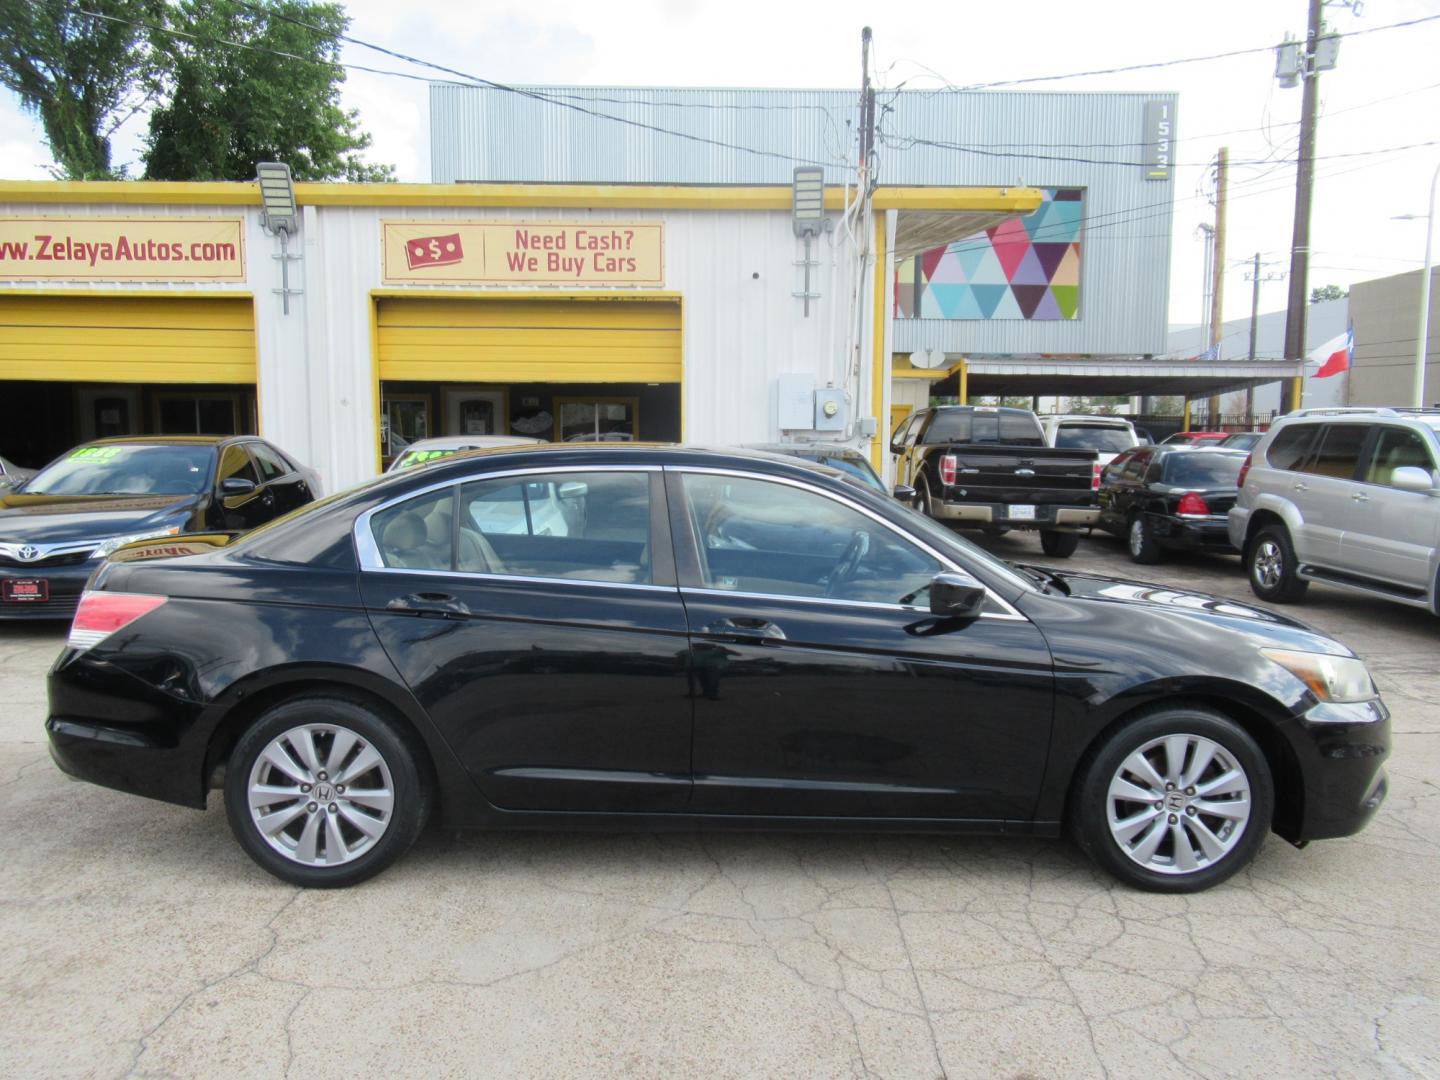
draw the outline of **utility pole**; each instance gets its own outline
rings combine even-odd
[[[1308,28],[1299,73],[1303,83],[1297,168],[1296,195],[1293,228],[1285,342],[1285,359],[1303,361],[1306,355],[1306,334],[1309,240],[1318,106],[1319,72],[1315,59],[1322,28],[1322,0],[1309,0]],[[1282,414],[1300,407],[1299,380],[1292,379],[1282,394]]]
[[[1220,347],[1223,336],[1223,290],[1225,266],[1226,211],[1228,159],[1228,148],[1222,147],[1218,152],[1216,164],[1216,193],[1210,324],[1210,346],[1215,361],[1220,361]],[[1207,403],[1208,421],[1213,431],[1220,413],[1220,398],[1212,394]]]
[[[1253,259],[1253,270],[1246,275],[1252,282],[1252,307],[1249,332],[1248,359],[1253,362],[1257,357],[1258,312],[1260,297],[1260,285],[1262,281],[1280,280],[1284,274],[1269,274],[1262,277],[1261,253],[1257,252]],[[1246,387],[1245,423],[1248,428],[1254,428],[1254,386]]]

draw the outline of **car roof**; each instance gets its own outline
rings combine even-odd
[[[815,455],[854,457],[869,461],[864,454],[855,448],[831,443],[816,442],[814,443],[753,443],[741,444],[737,449],[763,451],[768,453],[804,457]]]
[[[126,445],[201,445],[214,446],[232,442],[249,441],[264,441],[259,436],[251,435],[156,435],[152,436],[136,436],[114,437],[99,439],[78,445],[89,446]]]
[[[492,435],[470,436],[454,435],[431,437],[414,441],[408,444],[401,453],[417,450],[460,448],[487,449],[506,446],[538,445],[542,440],[524,436]]]
[[[1117,426],[1134,426],[1132,421],[1125,417],[1119,416],[1109,416],[1086,414],[1051,414],[1040,417],[1045,422],[1072,422],[1092,424],[1101,424]]]

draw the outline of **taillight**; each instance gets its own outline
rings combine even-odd
[[[942,484],[947,485],[955,485],[958,468],[958,462],[957,455],[942,455],[940,460],[939,471]]]
[[[1252,462],[1253,452],[1247,455],[1240,469],[1237,480],[1237,488],[1242,488]]]
[[[83,593],[72,623],[67,643],[70,648],[82,650],[95,646],[109,636],[165,603],[167,598],[163,596],[88,590]]]
[[[1101,485],[1102,466],[1097,462],[1092,464],[1092,483],[1091,485],[1092,491],[1098,491]]]
[[[1176,512],[1181,515],[1208,515],[1210,511],[1208,505],[1202,496],[1194,492],[1184,493],[1180,499]]]

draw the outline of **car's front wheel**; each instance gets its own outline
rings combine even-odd
[[[1262,599],[1274,603],[1296,602],[1303,599],[1309,583],[1298,576],[1298,561],[1287,529],[1281,525],[1267,525],[1259,530],[1251,540],[1247,550],[1245,560],[1248,578],[1253,592]]]
[[[339,887],[358,883],[380,872],[409,848],[425,823],[431,801],[416,749],[392,723],[364,704],[341,697],[294,698],[270,709],[237,741],[226,769],[225,802],[230,825],[241,846],[263,868],[287,883],[310,887]]]
[[[1071,833],[1091,858],[1122,881],[1147,891],[1194,892],[1213,886],[1239,871],[1255,857],[1270,827],[1274,804],[1273,779],[1262,751],[1243,728],[1218,712],[1198,705],[1156,708],[1133,719],[1087,756],[1073,792],[1070,814]]]

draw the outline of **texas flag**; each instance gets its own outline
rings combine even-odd
[[[1314,378],[1325,378],[1348,370],[1354,346],[1353,324],[1348,327],[1346,332],[1325,343],[1311,352],[1308,358],[1309,364],[1318,364],[1319,368],[1310,376]]]

